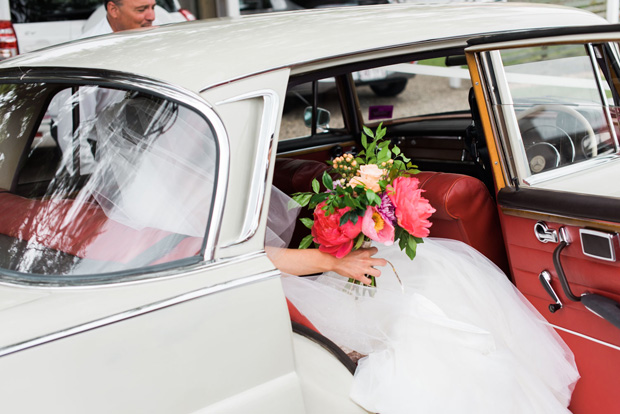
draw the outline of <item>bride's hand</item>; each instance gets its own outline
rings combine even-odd
[[[375,268],[375,266],[380,266],[379,267],[387,265],[387,260],[371,257],[379,251],[376,247],[370,247],[372,248],[355,250],[351,252],[346,256],[341,259],[337,259],[334,270],[337,273],[343,276],[357,280],[368,286],[371,282],[370,278],[369,278],[364,275],[369,275],[377,277],[381,276],[381,271]]]

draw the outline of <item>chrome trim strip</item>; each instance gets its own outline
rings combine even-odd
[[[592,168],[608,163],[620,157],[614,153],[609,155],[603,155],[573,164],[564,165],[557,168],[532,175],[522,180],[524,184],[532,186],[573,174]]]
[[[278,116],[278,110],[280,103],[280,99],[277,93],[269,89],[252,92],[222,101],[215,104],[218,106],[255,98],[263,98],[264,105],[256,151],[257,155],[252,176],[253,180],[250,187],[250,191],[241,233],[235,241],[223,247],[227,247],[241,243],[251,238],[257,231],[262,213],[262,209],[266,187],[267,177],[269,169],[270,156],[274,140]]]
[[[229,266],[255,259],[267,255],[263,249],[252,252],[226,258],[220,258],[207,262],[202,262],[184,267],[180,267],[152,273],[147,276],[139,276],[120,277],[112,282],[106,283],[106,287],[112,286],[129,285],[134,285],[145,282],[150,282],[155,279],[158,281],[163,281],[181,277],[189,277],[201,272],[209,271],[215,271],[225,266]],[[58,284],[44,283],[36,284],[29,281],[27,283],[11,280],[9,281],[0,279],[0,286],[19,287],[39,287],[48,290],[78,290],[99,289],[102,283],[85,283],[69,285],[67,284]]]
[[[614,345],[594,338],[565,328],[557,326],[557,325],[546,323],[547,324],[551,327],[582,338],[596,343],[610,348],[615,350],[620,351],[620,346]]]
[[[149,304],[144,306],[105,317],[56,332],[18,343],[0,348],[0,357],[5,356],[54,341],[102,327],[166,308],[196,299],[242,286],[264,281],[278,277],[282,274],[277,270],[273,270],[264,273],[234,280],[182,294],[174,297]]]
[[[602,104],[606,122],[615,146],[615,150],[618,151],[618,141],[611,114],[609,105],[601,79],[605,79],[607,81],[612,81],[603,77],[603,74],[596,60],[596,52],[591,43],[587,43],[586,47],[593,72],[596,74],[595,79],[597,87]],[[613,85],[609,85],[611,89]]]
[[[10,68],[6,70],[0,70],[3,83],[14,81],[25,82],[78,83],[94,84],[116,87],[123,89],[138,89],[150,94],[155,94],[178,101],[203,116],[212,127],[219,153],[219,167],[213,200],[211,215],[207,228],[209,232],[206,237],[204,260],[209,261],[213,260],[216,245],[218,240],[229,179],[230,150],[229,137],[222,121],[209,103],[198,95],[181,87],[152,79],[127,73],[107,71],[103,72],[98,70],[63,68]],[[122,276],[116,280],[100,280],[99,285],[117,283],[120,278],[123,283],[128,281],[155,278],[159,272],[155,272],[146,276],[142,274]],[[82,282],[78,274],[69,279],[60,281],[57,277],[54,283],[69,286],[80,286]],[[30,281],[24,281],[25,284],[32,285]],[[0,280],[4,277],[0,273]]]

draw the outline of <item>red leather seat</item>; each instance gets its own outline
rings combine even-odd
[[[0,234],[26,241],[34,241],[41,246],[81,258],[122,263],[127,263],[172,233],[167,231],[150,228],[137,230],[109,219],[98,205],[93,202],[66,199],[52,200],[29,199],[6,192],[0,192],[0,211],[2,215],[0,222]],[[198,254],[202,244],[202,237],[188,237],[182,241],[164,257],[159,258],[155,263],[170,261]]]
[[[507,274],[509,269],[497,207],[486,186],[479,180],[469,176],[457,174],[425,171],[415,175],[420,181],[420,188],[425,190],[424,195],[430,202],[436,210],[431,219],[430,236],[454,239],[461,241],[473,247],[486,256]]]

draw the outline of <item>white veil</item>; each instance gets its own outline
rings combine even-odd
[[[148,227],[190,236],[203,237],[206,229],[213,189],[216,153],[214,140],[206,122],[198,115],[173,102],[138,95],[107,107],[99,116],[95,126],[97,139],[96,167],[83,193],[94,198],[102,207],[106,215],[111,219],[138,230]]]
[[[265,246],[271,247],[269,255],[272,259],[275,252],[279,249],[288,247],[294,232],[297,218],[301,207],[296,203],[287,195],[276,187],[272,186],[271,196],[268,215],[267,230],[265,238]]]

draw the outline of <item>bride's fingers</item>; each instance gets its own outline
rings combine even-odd
[[[368,267],[365,273],[366,274],[373,276],[378,277],[381,275],[381,271],[371,266],[369,267]]]
[[[371,279],[363,275],[359,276],[354,278],[359,281],[363,284],[366,285],[370,285],[371,283]]]

